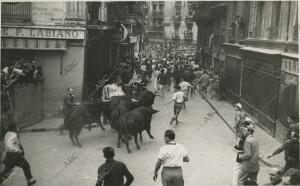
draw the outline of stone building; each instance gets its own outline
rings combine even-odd
[[[149,39],[160,40],[158,41],[165,40],[172,40],[178,42],[191,42],[196,43],[197,37],[197,28],[196,24],[193,19],[195,12],[194,2],[184,1],[152,1],[148,3],[149,10],[148,17],[148,29],[147,31]]]
[[[50,117],[58,112],[62,103],[62,99],[68,86],[75,89],[76,100],[80,102],[82,91],[86,33],[85,24],[86,15],[85,12],[85,2],[1,2],[1,65],[3,69],[6,66],[13,66],[18,62],[30,63],[35,61],[37,65],[42,67],[45,80],[42,84],[35,85],[31,84],[25,85],[17,85],[11,93],[16,122],[25,125],[39,121],[45,117]]]
[[[198,5],[200,8],[197,17],[199,30],[198,48],[208,48],[207,67],[213,67],[215,71],[220,72],[225,81],[224,85],[225,89],[226,98],[234,103],[241,102],[247,113],[257,120],[266,131],[280,139],[285,135],[288,125],[286,120],[287,114],[290,114],[299,116],[298,109],[299,104],[298,79],[299,74],[298,49],[298,1],[234,1],[230,2],[204,2]],[[216,61],[215,49],[219,49],[221,58]],[[223,42],[218,42],[215,35],[221,35]],[[215,23],[221,23],[218,29]]]
[[[6,66],[14,66],[17,62],[22,63],[30,63],[34,62],[41,67],[44,75],[45,81],[39,84],[35,84],[29,83],[28,85],[16,84],[11,93],[11,98],[16,120],[18,124],[23,126],[37,122],[46,117],[55,117],[62,106],[62,100],[68,87],[72,87],[75,91],[75,101],[78,102],[84,101],[94,95],[99,96],[101,91],[96,84],[106,75],[111,75],[123,60],[129,58],[131,62],[139,54],[139,50],[143,43],[144,37],[144,21],[147,11],[147,7],[145,2],[103,2],[63,1],[61,2],[5,2],[1,3],[1,63],[2,69]]]

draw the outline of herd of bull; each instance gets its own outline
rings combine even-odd
[[[105,131],[100,118],[101,114],[108,119],[111,126],[111,128],[115,129],[118,133],[118,142],[117,147],[120,148],[120,140],[122,140],[126,145],[128,153],[132,153],[129,147],[129,141],[133,135],[137,149],[141,149],[138,142],[138,133],[140,136],[140,141],[143,142],[142,133],[145,129],[151,139],[154,138],[150,132],[151,126],[150,127],[152,116],[153,114],[158,112],[158,110],[153,109],[152,106],[154,104],[155,94],[145,89],[138,96],[138,100],[133,100],[128,96],[116,97],[112,97],[111,101],[105,102],[99,99],[96,100],[83,102],[80,106],[73,108],[66,123],[65,122],[66,128],[69,132],[69,136],[73,144],[79,146],[77,147],[82,147],[78,139],[78,137],[84,125],[88,124],[97,123],[103,131]]]

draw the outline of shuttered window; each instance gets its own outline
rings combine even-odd
[[[7,19],[13,19],[30,20],[31,18],[31,3],[29,2],[5,2],[1,3],[1,14],[2,18]]]
[[[84,20],[85,18],[85,3],[87,2],[83,2],[74,1],[70,2],[67,2],[67,19]]]

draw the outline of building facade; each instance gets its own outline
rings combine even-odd
[[[198,49],[204,47],[208,48],[206,67],[213,68],[221,74],[225,80],[225,90],[226,98],[234,103],[241,102],[247,113],[257,120],[266,131],[279,139],[283,139],[287,130],[288,126],[286,119],[288,114],[299,115],[298,106],[299,106],[298,91],[299,84],[298,79],[299,74],[298,49],[298,1],[234,1],[232,2],[205,2],[199,6],[204,8],[208,11],[198,13],[198,23],[200,35],[200,40],[198,40]],[[222,43],[215,40],[216,33],[223,33]],[[215,49],[219,48],[221,59],[216,61]],[[215,16],[213,8],[220,9],[216,12],[222,16]],[[214,23],[222,22],[219,28],[214,27]],[[204,20],[210,20],[210,22],[203,26]]]
[[[153,1],[148,3],[149,10],[148,17],[148,26],[147,33],[149,39],[160,40],[172,40],[176,42],[187,42],[185,43],[191,42],[196,43],[197,39],[197,27],[195,22],[193,18],[195,13],[194,2],[184,1]]]
[[[36,65],[41,66],[45,80],[42,84],[36,85],[31,84],[27,85],[16,85],[12,94],[15,112],[15,118],[17,123],[29,124],[40,120],[45,117],[50,117],[56,114],[59,110],[62,103],[62,99],[68,86],[74,88],[77,102],[81,100],[83,81],[83,73],[85,50],[86,31],[85,26],[86,14],[84,2],[1,2],[1,65],[3,69],[6,66],[13,66],[18,62],[30,63],[34,61]]]

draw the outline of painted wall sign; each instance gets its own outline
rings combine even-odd
[[[283,58],[282,61],[281,70],[292,74],[297,75],[299,74],[299,62],[296,60],[289,59],[287,58]]]
[[[8,27],[2,26],[1,29],[1,37],[9,37],[28,38],[35,38],[64,39],[84,39],[84,30],[69,29],[65,29],[45,28],[34,28],[14,27]]]

